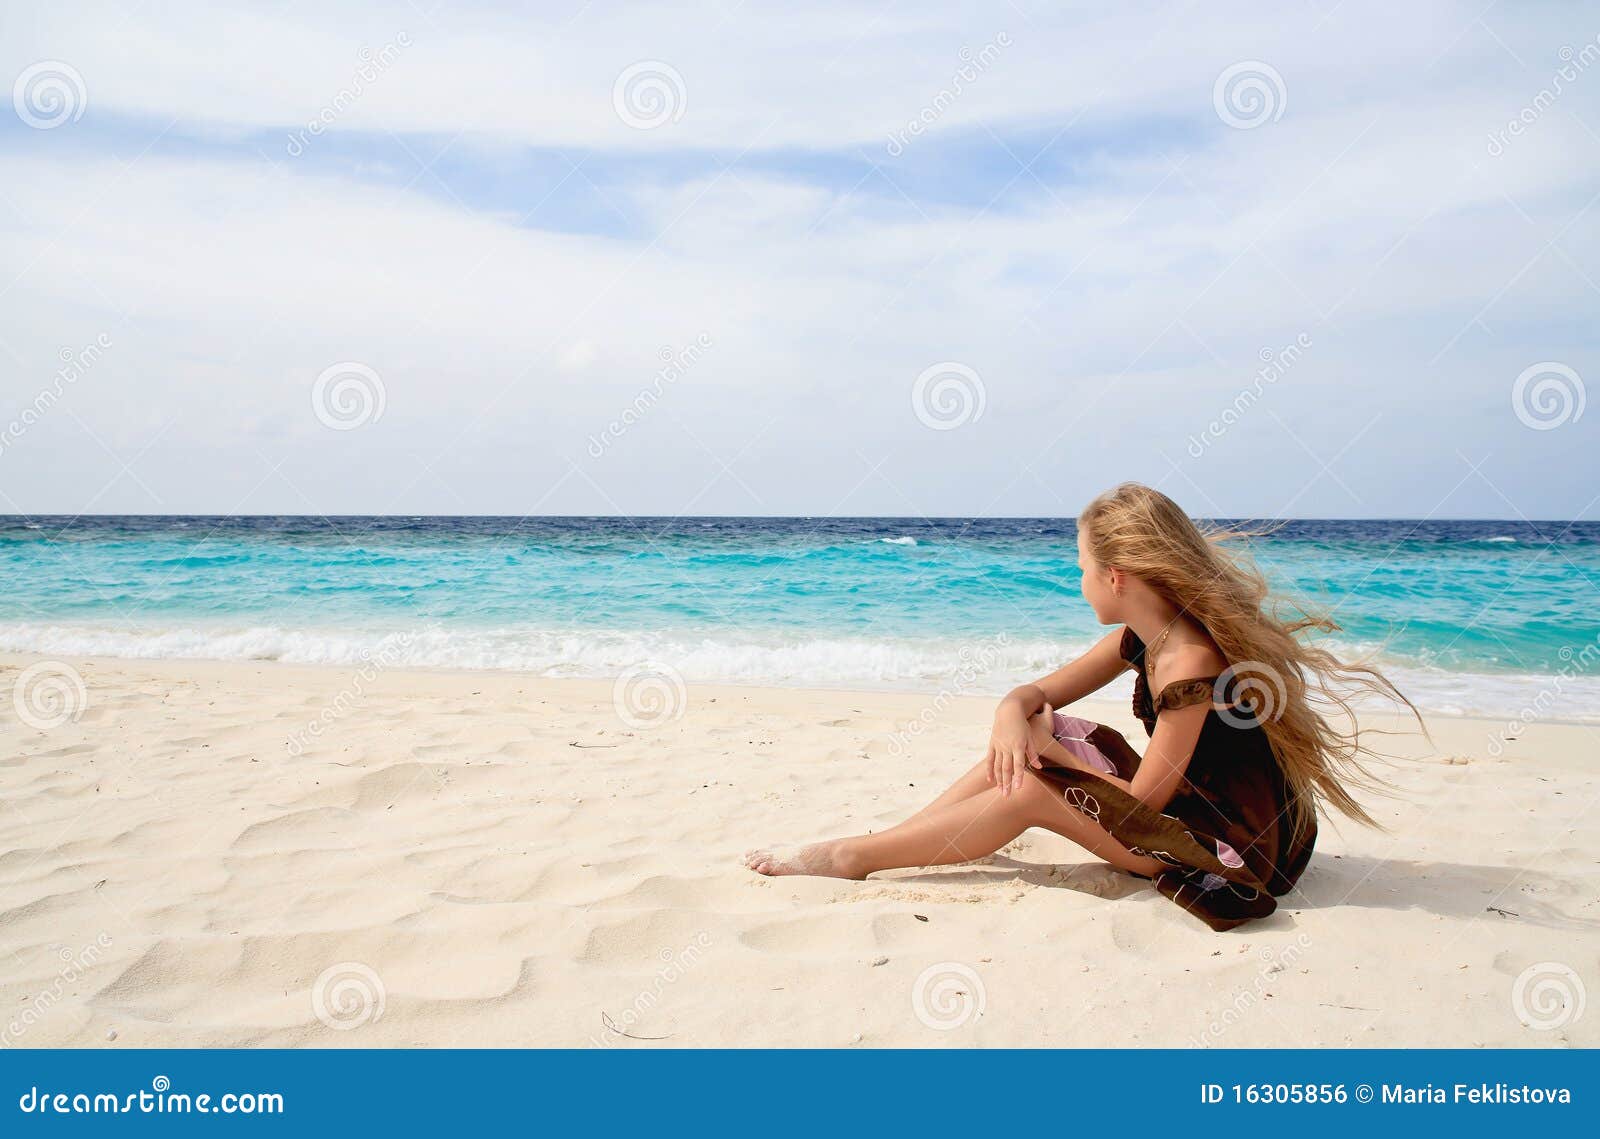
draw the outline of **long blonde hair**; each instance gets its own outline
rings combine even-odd
[[[1304,605],[1271,598],[1265,578],[1248,558],[1227,547],[1229,543],[1269,535],[1273,530],[1201,528],[1164,493],[1130,481],[1097,496],[1082,513],[1077,524],[1096,563],[1129,572],[1205,628],[1227,661],[1242,703],[1256,714],[1286,780],[1295,835],[1304,835],[1321,803],[1367,825],[1384,829],[1350,793],[1351,787],[1391,796],[1394,788],[1367,768],[1368,760],[1393,758],[1361,744],[1363,734],[1393,734],[1359,727],[1350,699],[1363,692],[1391,698],[1407,707],[1428,734],[1419,711],[1375,666],[1343,661],[1328,650],[1303,643],[1294,635],[1305,629],[1336,633],[1341,628],[1328,617],[1311,614]],[[1349,727],[1339,727],[1313,704],[1313,697],[1341,710]],[[1279,614],[1287,604],[1299,615],[1286,619]]]

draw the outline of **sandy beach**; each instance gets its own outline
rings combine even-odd
[[[1327,819],[1310,870],[1272,918],[1216,934],[1150,887],[1042,831],[979,863],[849,881],[759,878],[738,862],[745,848],[885,827],[926,802],[983,753],[994,701],[988,697],[688,685],[660,723],[620,713],[611,682],[537,679],[511,673],[86,659],[66,662],[84,684],[66,723],[32,727],[7,706],[0,743],[0,1046],[1031,1046],[1563,1046],[1600,1044],[1600,1013],[1580,1005],[1600,984],[1600,825],[1594,727],[1536,722],[1497,748],[1504,723],[1431,716],[1436,749],[1414,734],[1388,739],[1405,799],[1373,803],[1388,835]],[[1121,696],[1076,706],[1143,746],[1144,738]],[[6,694],[39,658],[7,656],[0,665]],[[1406,727],[1399,718],[1372,715],[1371,727]]]

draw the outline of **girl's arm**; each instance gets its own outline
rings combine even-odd
[[[1042,767],[1028,721],[1046,705],[1055,708],[1065,706],[1105,686],[1129,666],[1120,656],[1121,629],[1104,637],[1080,657],[1040,680],[1014,688],[998,703],[987,758],[991,781],[1006,795],[1021,787],[1027,766]]]
[[[1181,785],[1211,706],[1210,701],[1159,711],[1155,728],[1133,781],[1102,775],[1157,812],[1163,810]],[[1226,663],[1220,653],[1206,647],[1191,646],[1175,649],[1163,656],[1150,680],[1152,692],[1161,693],[1166,684],[1186,678],[1212,675]]]
[[[1154,810],[1162,812],[1181,784],[1210,707],[1207,702],[1162,711],[1158,716],[1156,727],[1132,781],[1098,772],[1093,773],[1121,788]]]

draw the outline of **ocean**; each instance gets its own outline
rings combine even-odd
[[[543,676],[613,677],[647,662],[668,666],[684,679],[772,685],[998,693],[1063,664],[1104,633],[1079,593],[1074,523],[1068,519],[465,517],[36,517],[0,516],[0,650],[67,656],[234,659],[516,670]],[[1600,722],[1600,522],[1296,520],[1253,544],[1253,557],[1277,590],[1330,611],[1342,630],[1318,640],[1350,655],[1371,653],[1416,704],[1433,712]]]

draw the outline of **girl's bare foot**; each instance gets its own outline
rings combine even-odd
[[[744,860],[746,867],[767,876],[804,875],[856,879],[867,877],[852,862],[843,848],[842,839],[798,847],[773,850],[757,849],[747,852]]]

